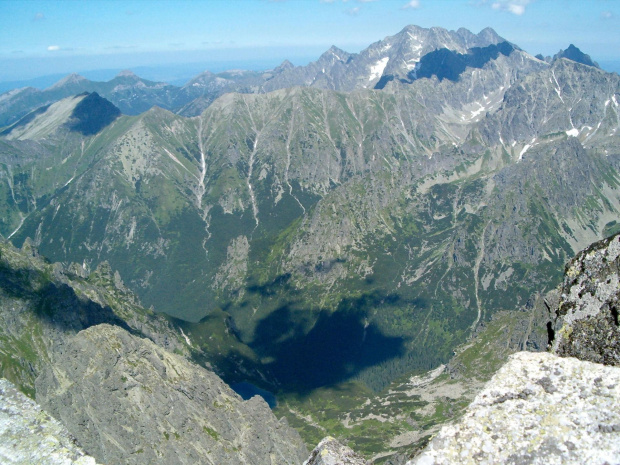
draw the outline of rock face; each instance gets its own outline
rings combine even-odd
[[[160,463],[173,464],[299,464],[307,455],[306,449],[297,433],[284,421],[278,422],[263,399],[257,396],[244,403],[217,375],[157,346],[149,340],[136,337],[120,327],[103,324],[83,330],[65,343],[55,346],[50,363],[36,381],[37,401],[53,415],[62,421],[87,451],[106,464],[141,464]]]
[[[580,253],[567,265],[561,291],[561,298],[559,304],[551,310],[552,316],[553,340],[552,351],[561,356],[572,357],[608,365],[620,366],[620,330],[618,316],[620,293],[619,277],[620,263],[620,234],[596,243]]]
[[[366,465],[369,463],[362,457],[348,447],[343,445],[333,437],[325,437],[312,452],[309,458],[304,463],[304,465]]]
[[[516,464],[521,463],[548,464],[617,463],[620,459],[620,369],[569,358],[562,358],[546,353],[521,352],[512,356],[509,362],[498,372],[470,406],[464,418],[457,424],[444,427],[420,456],[407,464],[414,465],[468,463],[497,463]]]
[[[52,465],[96,465],[95,459],[86,455],[75,443],[75,438],[71,436],[64,426],[45,412],[33,401],[17,390],[15,386],[5,379],[0,379],[0,463],[7,465],[27,464]]]

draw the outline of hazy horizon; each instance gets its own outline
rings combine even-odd
[[[43,87],[49,80],[75,72],[96,80],[122,69],[131,69],[144,78],[178,84],[205,70],[217,72],[232,68],[259,70],[272,68],[287,59],[297,65],[303,65],[316,59],[333,44],[353,54],[413,23],[426,28],[436,26],[453,30],[464,27],[476,33],[487,27],[532,54],[552,55],[572,43],[601,64],[608,64],[607,71],[618,71],[620,60],[620,4],[604,0],[582,2],[571,0],[315,0],[160,1],[150,2],[135,0],[122,2],[105,0],[95,2],[6,0],[0,3],[0,81],[2,90],[12,83],[41,80]]]

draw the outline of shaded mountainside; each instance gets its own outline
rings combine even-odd
[[[82,448],[102,463],[204,463],[272,464],[299,463],[307,452],[297,433],[283,421],[278,421],[260,397],[244,402],[216,374],[190,361],[195,351],[202,351],[180,328],[161,316],[141,308],[123,286],[118,273],[112,274],[106,265],[88,276],[80,265],[63,266],[46,262],[28,245],[21,252],[6,244],[0,244],[0,376],[10,379],[64,425]]]

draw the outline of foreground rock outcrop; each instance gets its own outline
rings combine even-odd
[[[33,401],[17,390],[15,386],[6,379],[0,379],[0,463],[7,465],[27,464],[50,465],[96,465],[95,459],[87,455],[75,444],[75,440],[61,424],[44,411]]]
[[[422,454],[407,464],[422,465],[452,463],[539,463],[543,464],[590,463],[620,463],[620,330],[618,316],[620,293],[620,234],[590,245],[567,264],[562,285],[545,296],[544,301],[550,313],[548,332],[551,353],[517,353],[491,380],[468,408],[466,415],[456,424],[443,427]]]
[[[512,356],[510,360],[493,378],[470,406],[466,414],[457,424],[444,427],[420,456],[407,465],[453,464],[458,463],[518,464],[522,463],[547,464],[620,463],[620,369],[569,358],[562,358],[546,353],[521,352]]]
[[[551,306],[553,333],[552,351],[558,355],[572,357],[608,365],[620,366],[620,329],[617,311],[620,307],[620,236],[616,235],[602,241],[595,243],[580,253],[567,265],[563,282],[560,290],[561,296],[558,306]]]

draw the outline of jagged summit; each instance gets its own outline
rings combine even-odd
[[[521,71],[527,72],[532,67],[539,66],[539,62],[500,36],[491,28],[486,28],[476,34],[464,28],[452,31],[439,27],[426,28],[415,25],[408,25],[396,34],[374,43],[358,53],[349,53],[335,46],[330,47],[318,60],[307,65],[286,70],[263,85],[262,90],[270,91],[285,87],[298,86],[308,86],[343,91],[365,88],[385,89],[390,81],[406,85],[421,77],[440,76],[440,81],[446,74],[453,80],[458,79],[467,67],[480,68],[491,60],[505,61],[501,56],[507,57],[514,49],[519,52],[515,59],[522,61]],[[422,60],[429,55],[441,51],[435,58],[427,59],[426,71],[418,75]],[[446,72],[434,69],[444,65],[450,69]],[[437,66],[428,67],[428,62],[437,63]]]
[[[493,28],[487,27],[480,31],[480,32],[477,36],[478,38],[487,42],[490,44],[503,42],[506,40],[500,36]]]
[[[568,48],[564,50],[560,50],[553,58],[553,61],[563,58],[565,58],[579,63],[598,68],[600,68],[598,64],[592,60],[590,56],[584,53],[578,48],[574,45],[570,44]]]

